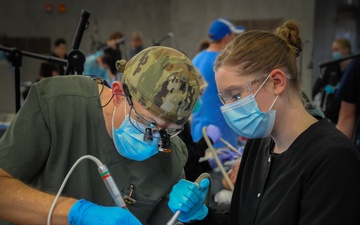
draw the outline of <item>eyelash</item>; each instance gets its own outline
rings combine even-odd
[[[134,110],[134,114],[136,118],[136,121],[140,124],[141,124],[146,127],[150,127],[154,133],[159,132],[159,128],[155,125],[155,123],[149,121],[144,118],[141,117],[137,115],[135,111]],[[182,131],[183,130],[183,126],[181,129],[176,129],[170,128],[164,129],[169,133],[177,133]]]
[[[235,101],[241,99],[241,94],[239,93],[232,95],[232,100]]]

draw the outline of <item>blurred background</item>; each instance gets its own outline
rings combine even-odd
[[[16,47],[22,50],[40,54],[49,55],[54,49],[54,42],[59,38],[66,40],[69,52],[72,44],[83,8],[90,12],[89,25],[81,40],[80,49],[85,55],[90,55],[106,44],[109,37],[115,32],[120,32],[126,41],[118,46],[123,58],[130,58],[130,53],[132,36],[134,32],[141,32],[143,40],[143,46],[161,45],[173,47],[185,53],[189,58],[193,58],[197,52],[201,41],[207,37],[208,30],[212,22],[218,18],[225,18],[237,25],[242,25],[246,30],[257,29],[264,29],[271,30],[284,21],[290,19],[295,19],[299,21],[301,26],[301,35],[303,42],[303,51],[299,59],[300,70],[303,80],[303,89],[307,95],[311,96],[311,90],[315,81],[320,75],[319,63],[324,61],[331,60],[331,45],[334,39],[342,37],[348,38],[352,45],[352,52],[358,53],[360,23],[359,0],[300,0],[180,0],[139,0],[135,1],[113,0],[84,0],[80,1],[60,0],[1,0],[0,15],[0,45],[8,47]],[[14,69],[3,53],[0,53],[0,121],[12,120],[15,110],[15,92]],[[20,81],[22,85],[34,81],[38,77],[41,60],[23,56],[22,60]]]

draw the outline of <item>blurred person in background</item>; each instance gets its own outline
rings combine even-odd
[[[58,58],[67,60],[68,45],[67,44],[66,40],[62,38],[59,38],[55,40],[54,44],[54,48],[50,55]],[[64,66],[60,64],[55,63],[53,64],[57,65],[58,70],[58,74],[63,75],[65,74],[65,68]]]
[[[226,123],[221,113],[220,108],[222,104],[219,99],[215,81],[215,74],[213,68],[215,60],[220,51],[224,49],[227,44],[234,38],[236,34],[242,33],[244,31],[243,27],[236,27],[228,20],[221,18],[214,21],[211,26],[208,33],[208,37],[210,40],[209,46],[194,57],[192,61],[195,66],[199,71],[203,78],[207,82],[207,87],[202,95],[199,99],[198,110],[192,114],[191,127],[191,133],[195,142],[199,141],[202,136],[202,127],[212,124],[220,129],[224,138],[231,144],[236,147],[238,136]],[[217,142],[214,146],[215,148],[224,147],[225,145],[221,142]]]
[[[131,58],[144,49],[143,42],[143,36],[141,32],[134,32],[131,37],[131,47],[129,53],[129,57]]]
[[[320,108],[324,113],[326,117],[333,123],[336,124],[338,120],[339,113],[340,107],[340,100],[335,97],[336,92],[345,70],[351,60],[346,60],[339,63],[330,64],[324,68],[323,76],[317,79],[313,87],[312,94],[313,99]],[[340,38],[335,40],[332,44],[332,57],[334,60],[344,58],[352,55],[351,50],[351,44],[349,40],[345,38]]]

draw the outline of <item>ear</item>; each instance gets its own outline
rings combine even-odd
[[[125,92],[124,94],[123,84],[119,81],[114,81],[112,84],[112,90],[113,100],[114,105],[119,106],[122,101],[124,100]]]
[[[223,39],[226,44],[228,44],[232,39],[232,33],[229,33],[228,35],[227,33]]]
[[[287,80],[286,75],[282,70],[278,69],[275,69],[271,71],[270,76],[269,78],[272,84],[272,88],[274,89],[274,94],[276,95],[280,95],[284,92],[287,85]]]

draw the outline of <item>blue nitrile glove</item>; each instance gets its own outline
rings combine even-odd
[[[217,155],[222,164],[223,164],[227,161],[231,161],[236,159],[240,157],[241,156],[240,152],[238,153],[235,152],[227,149],[224,149],[217,151]],[[218,165],[215,160],[213,157],[209,159],[209,164],[212,169],[213,169],[219,166]]]
[[[220,130],[217,126],[211,124],[209,125],[208,125],[206,129],[206,133],[213,142],[214,143],[218,142],[222,136],[222,134]]]
[[[181,179],[173,188],[170,194],[170,199],[168,203],[169,208],[175,213],[180,209],[181,213],[178,219],[182,222],[186,222],[194,220],[201,220],[208,214],[208,207],[204,204],[210,183],[209,179],[205,178],[200,183],[198,188],[196,184],[187,180]]]
[[[68,221],[70,225],[90,225],[94,224],[115,225],[141,225],[141,223],[130,211],[123,209],[119,207],[108,207],[100,206],[91,202],[81,199],[74,204],[70,210],[68,217]]]
[[[327,94],[334,94],[335,92],[335,88],[334,87],[330,85],[326,85],[324,88],[324,90],[326,93]]]

